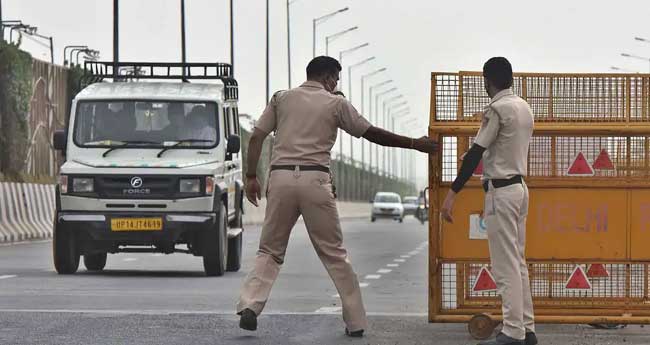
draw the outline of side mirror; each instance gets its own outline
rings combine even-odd
[[[229,154],[234,154],[239,153],[241,145],[241,140],[239,136],[237,135],[230,135],[227,141],[226,153]]]
[[[67,132],[64,130],[56,130],[53,135],[53,145],[56,150],[58,150],[65,151],[67,146]]]

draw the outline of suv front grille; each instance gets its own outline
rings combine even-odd
[[[162,199],[174,197],[178,188],[178,177],[174,176],[148,176],[137,176],[142,180],[142,184],[137,188],[131,185],[131,181],[135,176],[98,176],[95,180],[95,188],[100,198],[118,199],[122,198],[137,199]]]

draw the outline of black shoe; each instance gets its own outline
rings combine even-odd
[[[240,317],[241,315],[239,327],[242,329],[250,331],[255,331],[257,328],[257,316],[253,310],[247,308],[240,312]]]
[[[363,337],[364,331],[363,329],[351,332],[346,328],[345,329],[345,334],[350,337]]]
[[[538,343],[538,341],[535,333],[533,332],[526,332],[525,345],[537,345]]]
[[[478,344],[479,345],[524,345],[526,344],[524,340],[518,340],[510,337],[500,332],[500,334],[499,332],[494,340],[485,341]]]

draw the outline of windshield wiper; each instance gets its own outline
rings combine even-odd
[[[102,157],[106,157],[109,153],[115,150],[129,146],[135,144],[160,144],[159,142],[147,141],[138,140],[136,141],[121,141],[121,144],[110,148],[102,154]]]
[[[182,144],[186,143],[207,142],[212,142],[215,140],[199,139],[182,139],[177,141],[174,145],[167,147],[163,149],[157,154],[157,158],[161,158],[164,153],[172,149],[176,148]]]

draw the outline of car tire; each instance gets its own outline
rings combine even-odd
[[[227,226],[226,208],[222,203],[217,214],[217,220],[213,228],[204,229],[201,237],[203,262],[205,274],[208,276],[222,276],[226,270],[226,262],[228,254]]]
[[[101,271],[105,268],[107,260],[107,253],[96,253],[92,254],[84,254],[84,265],[88,271]]]
[[[377,219],[373,216],[372,218],[371,216],[371,222],[375,222],[376,220]]]
[[[238,236],[228,239],[228,250],[227,265],[226,270],[229,272],[236,272],[240,270],[241,266],[242,251],[243,241],[243,230]],[[237,220],[233,223],[239,224],[241,227],[242,221],[242,217],[240,213]]]
[[[403,223],[403,217],[402,217],[398,219],[399,223]]]
[[[71,230],[64,227],[55,220],[54,222],[53,241],[53,259],[55,268],[58,274],[74,274],[78,269],[80,259],[80,255],[78,251],[75,235]]]

